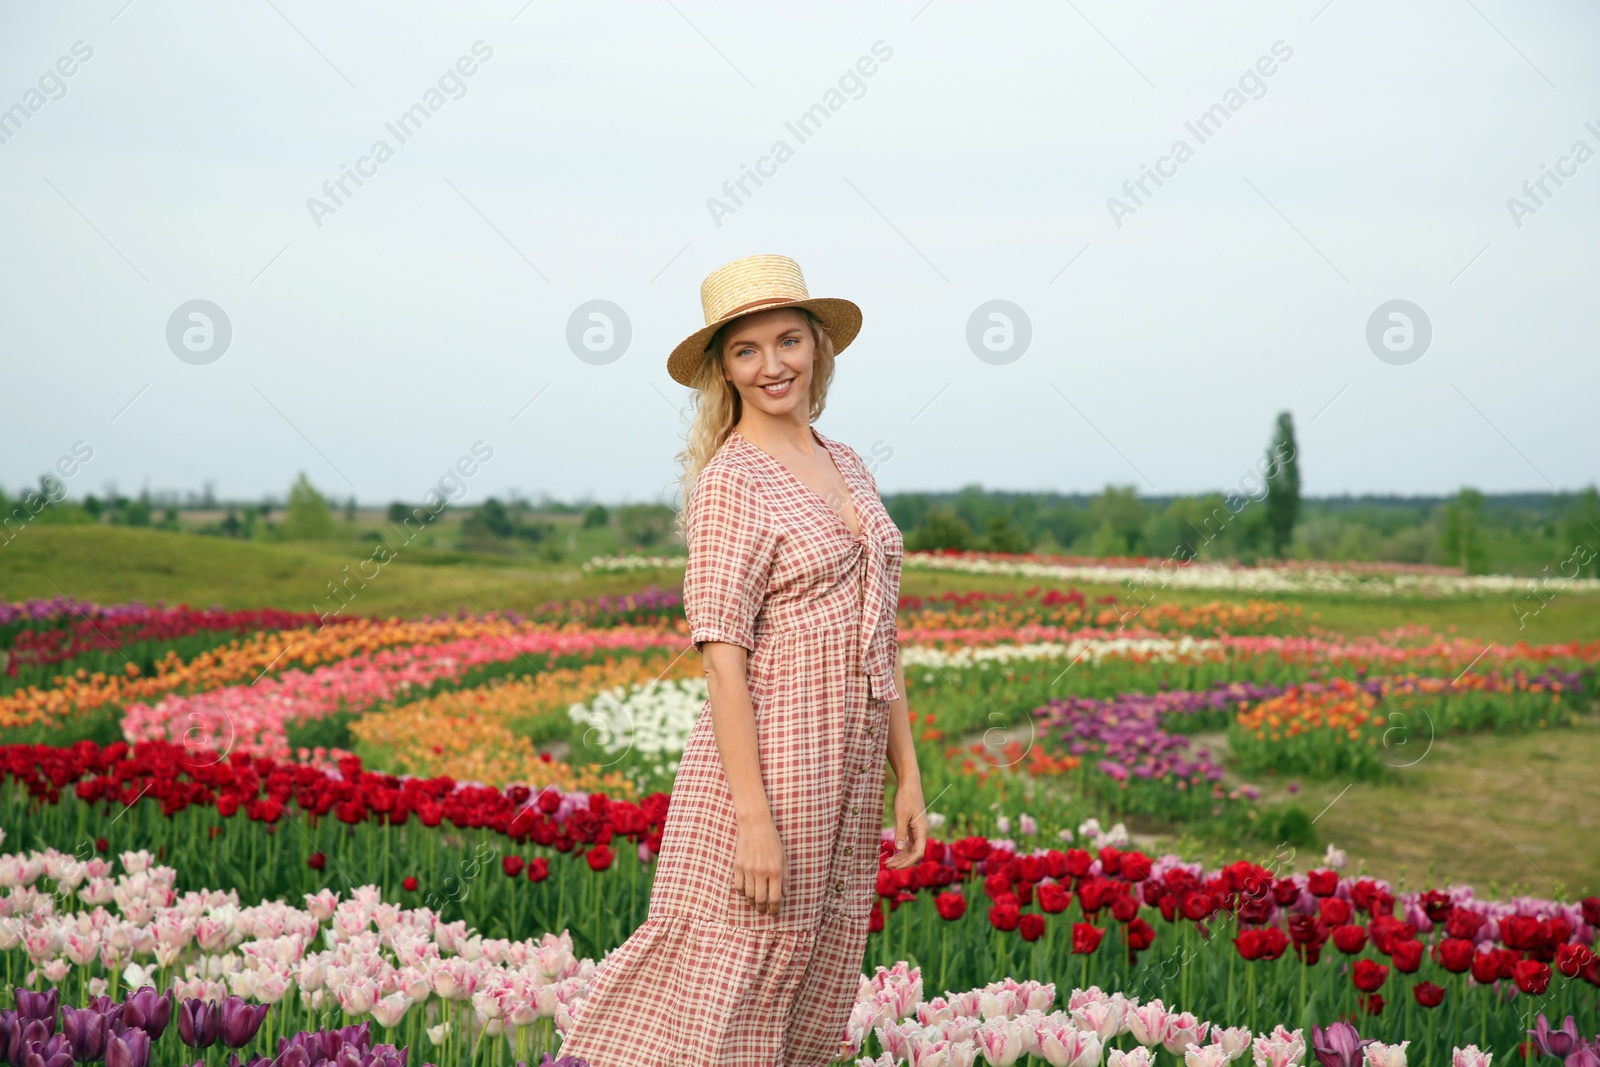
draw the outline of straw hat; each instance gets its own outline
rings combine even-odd
[[[844,298],[810,297],[799,265],[788,256],[765,254],[739,258],[713,271],[701,284],[701,297],[706,324],[675,347],[666,364],[672,379],[690,387],[713,335],[724,324],[743,315],[784,307],[802,307],[814,313],[832,338],[835,354],[844,350],[858,334],[863,319],[860,307]]]

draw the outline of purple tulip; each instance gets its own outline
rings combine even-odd
[[[256,1055],[245,1061],[241,1061],[236,1053],[229,1056],[227,1067],[273,1067],[273,1061],[263,1055]]]
[[[1600,1038],[1597,1038],[1594,1042],[1581,1046],[1565,1057],[1564,1067],[1600,1067]]]
[[[150,1067],[151,1035],[139,1026],[131,1025],[110,1039],[106,1052],[106,1067]]]
[[[159,1039],[171,1019],[174,996],[172,989],[158,995],[152,986],[144,986],[131,995],[126,1002],[122,1020],[128,1027],[135,1027],[145,1031],[152,1039]]]
[[[104,1058],[107,1041],[113,1033],[112,1019],[102,1012],[90,1008],[78,1009],[68,1006],[62,1006],[62,1032],[71,1046],[74,1060],[81,1063],[94,1063]]]
[[[221,1014],[219,1006],[211,1002],[198,998],[187,998],[178,1007],[178,1029],[181,1041],[190,1047],[205,1048],[214,1044],[220,1035]]]
[[[254,1038],[271,1005],[250,1005],[237,995],[230,995],[221,1005],[220,1036],[223,1044],[232,1048],[242,1048]]]
[[[1541,1012],[1538,1017],[1536,1029],[1527,1031],[1534,1039],[1534,1043],[1543,1055],[1562,1060],[1583,1047],[1583,1041],[1573,1015],[1568,1015],[1560,1029],[1553,1031],[1545,1014]]]
[[[328,1062],[325,1058],[315,1058],[305,1045],[299,1044],[285,1044],[286,1039],[280,1039],[280,1051],[273,1061],[274,1067],[310,1067],[314,1064],[319,1064]]]
[[[1363,1049],[1375,1039],[1362,1039],[1354,1026],[1347,1022],[1339,1021],[1331,1024],[1325,1030],[1318,1026],[1313,1026],[1312,1048],[1322,1067],[1361,1067],[1364,1060]]]
[[[44,993],[21,989],[15,991],[19,1019],[25,1021],[38,1020],[46,1022],[48,1034],[54,1034],[56,1027],[56,1018],[59,1005],[59,991],[53,988]]]
[[[72,1056],[71,1047],[63,1035],[58,1034],[42,1042],[30,1042],[22,1047],[20,1060],[15,1061],[22,1067],[72,1067]]]
[[[21,1064],[26,1051],[32,1046],[44,1044],[51,1037],[51,1029],[43,1019],[26,1019],[19,1014],[14,1021],[7,1041],[6,1056],[11,1064]],[[27,991],[18,990],[19,994]]]

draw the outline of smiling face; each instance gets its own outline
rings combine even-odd
[[[795,308],[779,308],[745,315],[729,324],[721,344],[723,376],[737,391],[744,405],[775,417],[791,417],[797,408],[808,410],[816,344],[806,312]]]

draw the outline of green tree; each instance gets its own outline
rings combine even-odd
[[[1118,486],[1107,485],[1103,492],[1091,501],[1089,510],[1094,533],[1089,542],[1091,554],[1115,556],[1141,555],[1146,547],[1145,530],[1148,520],[1148,506],[1138,496],[1134,485]]]
[[[1587,577],[1600,576],[1600,493],[1593,484],[1579,492],[1575,502],[1567,509],[1562,522],[1564,550],[1575,554],[1574,565],[1578,566],[1578,574]],[[1588,563],[1579,563],[1586,558]]]
[[[635,548],[658,551],[668,544],[675,521],[675,515],[670,507],[660,504],[640,504],[625,506],[617,509],[617,525],[619,546],[625,548]]]
[[[137,500],[130,501],[122,496],[117,498],[120,506],[117,513],[122,523],[131,526],[147,527],[151,525],[152,509],[148,490],[142,490]]]
[[[974,533],[969,524],[952,508],[947,505],[941,504],[929,508],[922,518],[922,522],[905,537],[906,549],[916,551],[936,551],[950,549],[964,551],[971,548],[975,540]]]
[[[602,505],[596,504],[584,509],[582,517],[582,528],[587,529],[607,526],[610,520],[609,511]]]
[[[986,551],[998,553],[1021,554],[1029,552],[1032,546],[1026,532],[1012,521],[1006,513],[994,513],[987,518],[984,545]]]
[[[333,512],[328,500],[311,485],[303,470],[290,490],[283,521],[279,524],[279,533],[285,540],[313,540],[331,538],[335,531]]]
[[[1482,525],[1483,494],[1477,490],[1463,487],[1455,499],[1444,504],[1444,520],[1441,538],[1441,551],[1445,559],[1458,566],[1467,574],[1477,574],[1486,572],[1486,555]]]
[[[1266,473],[1267,491],[1265,506],[1273,556],[1282,558],[1291,542],[1295,523],[1301,507],[1297,452],[1291,414],[1285,410],[1279,414],[1273,441],[1266,458]]]

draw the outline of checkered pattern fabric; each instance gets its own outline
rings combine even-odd
[[[875,481],[855,450],[817,434],[845,480],[860,532],[854,536],[838,512],[781,463],[734,431],[699,475],[690,501],[684,603],[693,642],[722,641],[744,645],[765,789],[789,869],[780,916],[759,914],[732,885],[736,816],[706,704],[687,741],[672,792],[646,920],[623,945],[608,953],[561,1049],[598,1067],[808,1067],[835,1059],[858,988],[874,894],[884,800],[889,701],[894,698],[894,628],[904,543],[878,496]]]

